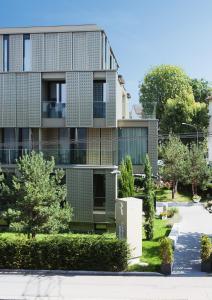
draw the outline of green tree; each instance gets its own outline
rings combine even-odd
[[[190,79],[182,69],[176,66],[170,65],[160,65],[150,70],[146,75],[143,82],[139,87],[140,101],[145,109],[149,109],[150,103],[157,103],[157,110],[156,117],[160,120],[162,119],[165,105],[168,99],[174,99],[178,96],[180,96],[184,93],[187,93],[188,95],[192,94],[192,89],[190,83]]]
[[[161,168],[160,171],[161,176],[162,175],[163,179],[171,182],[172,186],[172,199],[176,198],[175,197],[175,193],[177,192],[177,186],[179,181],[184,181],[186,174],[185,176],[186,168],[186,162],[188,159],[188,150],[187,146],[184,145],[177,136],[171,135],[170,135],[168,140],[162,147],[162,157],[164,164]]]
[[[209,95],[210,95],[212,90],[210,84],[209,86],[209,82],[203,79],[199,79],[201,80],[194,78],[196,79],[190,79],[190,84],[192,88],[194,96],[195,101],[198,102],[205,102],[207,105],[207,100],[206,100]]]
[[[206,158],[207,152],[207,148],[205,144],[206,143],[200,143],[198,146],[196,143],[192,143],[190,147],[189,152],[188,158],[185,165],[186,167],[186,182],[192,186],[192,193],[193,195],[197,194],[197,190],[199,186],[200,188],[204,189],[205,188],[208,182],[210,182],[211,178],[211,173],[210,169],[207,164]]]
[[[154,188],[154,183],[152,179],[152,169],[148,155],[146,155],[146,157],[144,169],[145,178],[144,181],[144,192],[146,204],[145,219],[145,223],[144,227],[146,238],[147,240],[151,240],[153,239],[154,231],[154,220],[155,216],[154,203],[154,195],[155,197]]]
[[[122,161],[120,166],[120,170],[119,187],[119,197],[123,198],[126,197],[134,196],[134,178],[133,173],[132,162],[130,156],[126,156],[126,158]]]
[[[17,174],[13,179],[14,190],[16,191],[17,199],[14,208],[12,212],[13,216],[13,221],[10,225],[10,228],[17,231],[22,231],[28,234],[28,237],[35,237],[36,234],[40,232],[49,232],[53,233],[69,229],[70,222],[72,217],[72,208],[65,202],[66,194],[66,185],[61,183],[64,176],[64,171],[60,169],[55,169],[55,163],[53,158],[48,161],[45,160],[42,153],[37,154],[34,152],[24,155],[17,163]]]

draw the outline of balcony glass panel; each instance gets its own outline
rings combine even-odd
[[[104,102],[95,101],[93,104],[93,117],[96,118],[105,118],[106,107],[106,103]]]
[[[42,104],[42,117],[45,118],[65,118],[65,112],[66,104],[64,103],[59,103],[52,101],[43,101]]]

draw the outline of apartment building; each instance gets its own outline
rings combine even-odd
[[[113,227],[115,220],[114,209],[117,196],[117,171],[119,163],[127,154],[131,156],[135,173],[142,172],[145,154],[149,154],[154,172],[157,173],[157,120],[153,119],[135,120],[129,119],[128,103],[129,96],[125,89],[123,77],[118,74],[118,64],[104,31],[95,25],[81,25],[75,26],[12,28],[0,28],[0,162],[3,168],[14,170],[16,159],[28,151],[34,150],[43,152],[46,159],[54,155],[57,167],[65,169],[68,193],[67,198],[74,210],[73,229],[80,230],[95,230]]]

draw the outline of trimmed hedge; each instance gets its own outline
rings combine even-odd
[[[126,242],[113,238],[109,235],[104,235],[100,236],[94,235],[54,235],[38,237],[35,239],[28,239],[24,236],[8,235],[10,234],[2,235],[0,237],[0,269],[41,269],[48,270],[52,269],[59,270],[84,270],[107,271],[122,271],[127,268],[128,250]]]

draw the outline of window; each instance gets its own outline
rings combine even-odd
[[[9,72],[9,35],[3,35],[3,71],[7,72],[8,70]]]
[[[49,82],[48,91],[48,99],[46,100],[52,101],[58,103],[66,103],[66,86],[65,82]]]
[[[94,209],[97,210],[105,210],[105,198],[106,194],[105,179],[105,174],[94,174],[93,177],[93,189],[94,205]]]
[[[26,71],[30,71],[31,69],[31,47],[30,34],[24,34],[23,37],[23,70]]]
[[[105,118],[105,114],[106,90],[106,81],[104,80],[94,80],[93,85],[93,117],[96,118]]]
[[[70,146],[71,150],[71,163],[74,164],[86,164],[86,144],[87,133],[86,128],[70,128],[70,138],[71,142]]]
[[[134,165],[140,165],[144,164],[145,158],[146,155],[148,151],[147,146],[148,148],[148,139],[147,135],[148,133],[148,129],[146,128],[120,128],[119,131],[119,164],[128,154],[131,158],[133,166]]]

